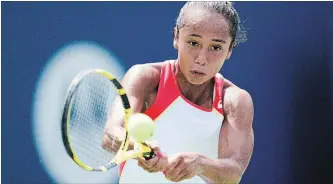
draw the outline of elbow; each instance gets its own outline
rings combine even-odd
[[[125,132],[119,126],[119,129],[114,129],[116,128],[108,129],[107,127],[102,138],[102,142],[101,145],[103,149],[109,152],[113,153],[118,151],[123,141],[125,136]]]
[[[244,172],[243,173],[243,169],[237,164],[236,164],[231,167],[225,168],[220,174],[220,181],[217,183],[230,184],[238,184],[240,181]]]
[[[231,177],[235,184],[238,184],[240,181],[242,177],[243,173],[242,169],[240,167],[236,167],[232,173]]]
[[[109,144],[109,139],[106,133],[104,133],[102,140],[101,147],[106,150],[107,150],[107,148]]]
[[[108,128],[105,128],[103,136],[101,142],[101,146],[104,150],[109,151],[110,151],[110,149],[112,146],[112,140],[109,133]]]
[[[241,169],[237,167],[236,167],[232,169],[228,176],[228,179],[226,180],[231,181],[226,183],[230,184],[238,184],[240,181],[242,177],[243,173]]]

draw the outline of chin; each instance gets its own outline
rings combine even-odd
[[[205,83],[207,80],[204,78],[194,78],[190,77],[186,79],[189,80],[187,81],[194,85],[199,85]]]

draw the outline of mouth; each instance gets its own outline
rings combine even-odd
[[[190,73],[195,76],[198,77],[202,77],[206,75],[206,73],[196,70],[190,70]]]

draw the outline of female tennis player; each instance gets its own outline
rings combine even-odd
[[[157,125],[152,139],[157,141],[159,145],[149,144],[156,151],[162,151],[163,155],[149,160],[129,160],[120,167],[120,183],[171,183],[175,182],[190,183],[239,183],[248,165],[253,151],[254,139],[252,125],[254,113],[253,103],[250,94],[223,77],[219,72],[225,61],[229,59],[233,49],[241,40],[239,40],[241,33],[238,14],[230,2],[215,1],[217,2],[187,2],[180,11],[174,31],[174,46],[178,53],[178,59],[138,65],[131,67],[122,80],[122,84],[128,95],[129,100],[134,112],[141,112],[151,117]],[[122,123],[124,115],[121,102],[119,99],[114,104],[110,113],[109,122],[117,122]],[[103,147],[106,149],[110,147],[112,140],[109,135],[115,135],[109,131],[115,131],[108,122],[105,130],[105,135],[103,139]],[[124,130],[119,129],[120,133]]]

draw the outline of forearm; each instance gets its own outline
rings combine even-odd
[[[125,135],[126,131],[124,125],[125,112],[124,112],[123,108],[122,103],[119,96],[117,96],[113,105],[111,106],[109,115],[104,132],[102,147],[110,152],[117,152],[125,138]],[[133,141],[131,141],[129,146],[129,150],[133,150]],[[138,112],[137,108],[133,108],[133,113]],[[130,101],[135,101],[128,94],[128,98],[133,100]],[[139,103],[134,103],[137,104]]]
[[[237,184],[241,181],[242,171],[240,167],[234,160],[228,159],[212,159],[207,157],[203,155],[200,155],[199,163],[201,167],[201,171],[202,171],[200,175],[207,179],[208,179],[215,183],[224,184]]]
[[[118,127],[111,130],[109,129],[107,129],[104,133],[102,144],[103,149],[104,149],[110,152],[117,152],[120,148],[121,145],[125,138],[125,129],[121,127]],[[128,150],[133,150],[134,148],[134,141],[130,139]]]

